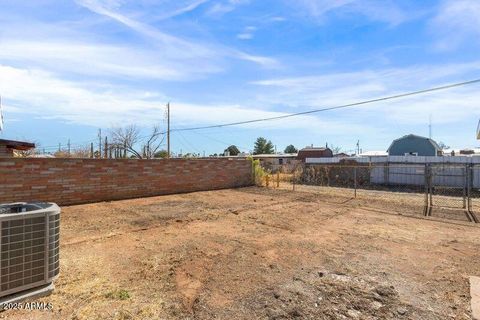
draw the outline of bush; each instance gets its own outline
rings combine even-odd
[[[249,157],[249,159],[252,163],[252,167],[253,173],[254,183],[258,186],[262,186],[263,184],[264,178],[267,174],[267,173],[262,167],[259,160],[255,160],[251,157]]]

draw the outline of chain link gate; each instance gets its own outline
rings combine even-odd
[[[344,197],[357,200],[360,204],[377,209],[387,208],[392,211],[402,213],[408,212],[430,216],[435,216],[448,219],[458,219],[464,217],[471,222],[479,223],[480,211],[480,165],[463,163],[399,163],[387,162],[367,163],[363,164],[352,161],[338,163],[298,164],[282,170],[282,182],[292,183],[284,187],[299,191],[312,192],[324,197],[334,199]],[[280,180],[277,175],[277,189]]]
[[[470,214],[475,222],[480,223],[479,219],[477,214],[480,214],[480,165],[470,165],[469,170],[469,180],[468,199],[468,203],[467,203]]]
[[[459,164],[428,164],[426,172],[427,176],[426,180],[428,185],[428,208],[426,211],[426,216],[431,216],[433,210],[446,211],[463,211],[470,222],[479,222],[472,209],[471,195],[472,185],[472,166],[468,164],[467,165]]]

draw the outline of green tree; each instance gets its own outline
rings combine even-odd
[[[268,141],[264,138],[262,137],[258,137],[254,145],[254,154],[273,154],[274,152],[274,147],[271,141],[270,140]]]
[[[159,150],[161,151],[157,151],[154,155],[154,158],[167,158],[168,156],[168,152],[165,150]]]
[[[285,148],[284,152],[287,153],[297,153],[298,151],[295,147],[294,145],[289,145]]]
[[[240,152],[238,148],[234,145],[229,146],[227,149],[224,150],[224,154],[228,154],[227,153],[231,156],[237,156]]]

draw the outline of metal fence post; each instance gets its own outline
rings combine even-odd
[[[473,164],[468,164],[470,165],[467,165],[468,176],[467,195],[467,207],[470,212],[472,212],[472,193],[474,174],[474,168]]]
[[[431,193],[431,169],[430,164],[425,164],[424,172],[425,180],[425,194],[424,211],[424,215],[427,216],[431,215],[432,202]]]
[[[296,164],[293,171],[292,184],[292,188],[294,192],[295,190],[295,185],[296,175],[297,165]]]
[[[252,179],[253,185],[257,185],[256,176],[255,164],[253,159],[252,158],[251,163]]]
[[[467,211],[468,211],[470,216],[475,223],[480,223],[480,222],[473,209],[472,203],[472,199],[473,193],[472,195],[472,190],[474,187],[474,177],[475,173],[474,168],[475,170],[474,164],[470,164],[468,167],[469,175],[468,181],[467,198],[467,207],[468,207]]]
[[[354,198],[357,198],[357,167],[358,166],[354,165]]]
[[[470,165],[466,164],[464,170],[465,170],[464,175],[464,179],[463,198],[463,209],[468,210],[469,210],[468,203],[468,192],[469,186],[468,188],[469,182],[469,172],[468,168],[469,166]]]

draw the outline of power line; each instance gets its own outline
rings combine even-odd
[[[480,78],[472,80],[456,83],[410,92],[395,95],[372,99],[346,104],[336,106],[317,109],[295,113],[272,117],[262,118],[243,121],[228,123],[196,127],[178,128],[174,128],[170,129],[170,132],[188,131],[209,129],[220,128],[239,125],[261,122],[284,119],[304,115],[328,111],[353,107],[385,101],[424,94],[432,92],[440,91],[454,88],[464,86],[480,83]],[[167,131],[156,133],[156,136],[167,134]],[[44,146],[45,149],[56,148],[55,146]],[[139,136],[140,139],[147,138],[151,136]],[[92,139],[86,143],[94,142],[97,139]],[[79,143],[71,144],[74,145],[82,145]]]
[[[277,120],[298,116],[303,115],[317,113],[327,111],[340,109],[369,104],[384,101],[392,100],[412,96],[419,95],[431,92],[439,91],[473,84],[480,83],[480,79],[473,80],[457,83],[436,87],[400,94],[384,97],[357,102],[353,103],[330,107],[318,109],[295,113],[279,116],[264,118],[242,121],[222,124],[187,128],[175,128],[171,129],[171,132],[176,131],[184,131],[199,130],[232,126],[266,121]]]

